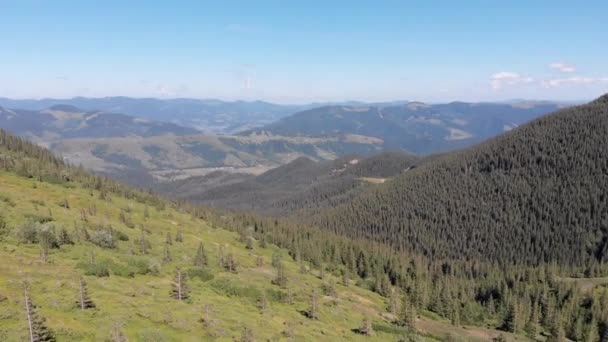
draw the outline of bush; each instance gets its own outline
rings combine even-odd
[[[86,263],[80,263],[76,266],[84,270],[84,274],[90,276],[105,277],[109,277],[110,273],[109,268],[107,262],[102,262],[94,264]]]
[[[129,241],[129,237],[126,233],[116,230],[114,230],[114,237],[120,241]]]
[[[42,224],[53,221],[53,219],[51,216],[47,215],[41,215],[29,213],[27,213],[23,216],[30,221],[32,221],[37,222]]]
[[[28,220],[22,224],[18,227],[16,232],[18,240],[23,243],[38,243],[39,239],[38,232],[39,234],[41,224],[37,222],[32,220]]]
[[[212,280],[215,277],[212,273],[205,269],[196,267],[197,268],[191,268],[187,270],[188,276],[192,279],[198,278],[199,280],[203,281],[203,282]]]
[[[115,243],[112,232],[105,230],[99,230],[90,234],[90,242],[91,242],[100,247],[110,249],[116,248],[116,244]]]
[[[229,279],[225,278],[220,278],[210,283],[211,287],[212,287],[217,291],[229,297],[237,297],[246,298],[251,300],[255,302],[260,298],[262,294],[260,290],[255,287],[251,286],[240,286],[234,282]]]
[[[145,275],[149,273],[150,271],[149,267],[149,263],[147,260],[139,258],[130,258],[127,263],[128,267],[135,273],[133,274]]]

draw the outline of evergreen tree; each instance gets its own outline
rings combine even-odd
[[[366,336],[372,336],[373,334],[373,329],[371,317],[367,316],[363,319],[362,325],[358,330],[360,333]]]
[[[313,289],[309,299],[309,307],[307,311],[306,312],[306,316],[311,319],[316,320],[320,319],[319,318],[319,305],[318,300],[319,300],[317,292]]]
[[[187,284],[187,277],[185,273],[179,269],[177,269],[175,275],[173,283],[172,295],[174,299],[181,301],[185,300],[189,298],[189,290]]]
[[[170,252],[169,244],[165,244],[164,250],[163,253],[163,258],[162,260],[164,264],[169,263],[173,260],[172,259]]]
[[[517,330],[517,310],[515,304],[511,304],[508,309],[507,313],[503,321],[501,328],[506,331],[509,332],[515,333]]]
[[[194,259],[194,266],[199,267],[203,267],[207,266],[208,262],[207,254],[206,253],[204,246],[202,242],[200,242]]]
[[[249,328],[247,327],[243,327],[239,341],[240,342],[254,342],[254,336],[253,331]]]
[[[539,308],[538,301],[535,301],[532,307],[529,320],[526,324],[525,329],[527,334],[530,338],[535,339],[539,332]]]
[[[397,320],[397,324],[404,327],[409,331],[416,331],[416,311],[414,306],[412,302],[408,299],[405,293],[402,296],[402,301],[401,306]]]
[[[348,269],[343,269],[342,272],[342,285],[345,286],[349,286],[350,281],[349,276]]]
[[[95,308],[96,306],[92,300],[91,299],[88,293],[87,285],[84,278],[82,277],[81,276],[79,283],[79,296],[77,302],[77,306],[82,310]]]
[[[144,255],[147,254],[148,254],[150,248],[150,244],[146,238],[145,237],[145,231],[143,227],[141,227],[141,231],[139,241],[139,245],[140,253]]]
[[[38,314],[36,306],[33,303],[29,295],[28,285],[24,284],[24,295],[25,309],[28,326],[28,338],[30,342],[51,342],[56,341],[53,331],[48,328],[45,323],[45,319]]]
[[[175,242],[179,242],[179,243],[183,242],[183,236],[181,230],[178,230],[175,236]]]
[[[250,236],[249,235],[246,239],[246,249],[251,250],[253,250],[254,246],[254,238]]]
[[[231,272],[236,273],[238,268],[238,264],[235,258],[232,253],[228,253],[226,256],[223,265],[224,263],[224,269],[227,271]]]
[[[288,280],[286,275],[285,268],[282,262],[281,261],[278,265],[277,270],[277,274],[276,278],[272,280],[272,284],[285,288],[287,286]]]
[[[111,342],[127,342],[128,340],[122,331],[121,328],[120,324],[116,321],[113,326],[111,334],[110,339]]]
[[[166,244],[171,245],[173,244],[171,234],[170,232],[167,232],[166,237]]]

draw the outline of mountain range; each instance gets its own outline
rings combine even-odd
[[[246,135],[252,132],[260,134],[264,132],[277,135],[300,136],[331,136],[337,134],[355,134],[382,139],[384,149],[393,150],[401,150],[417,154],[428,154],[452,150],[469,146],[512,129],[535,118],[565,106],[564,104],[532,101],[506,104],[498,103],[473,103],[455,102],[444,104],[428,104],[416,102],[392,106],[325,106],[300,112],[263,127],[240,133]]]

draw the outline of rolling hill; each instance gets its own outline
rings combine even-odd
[[[76,138],[101,138],[124,137],[143,137],[167,135],[188,135],[200,133],[195,129],[183,127],[170,123],[151,121],[132,117],[127,115],[97,111],[88,112],[69,105],[56,105],[45,109],[35,111],[29,110],[0,108],[0,127],[15,134],[43,144],[47,144],[58,140]]]
[[[381,139],[385,150],[399,149],[416,154],[426,154],[447,151],[469,146],[514,128],[530,120],[553,111],[563,106],[563,104],[543,102],[518,102],[509,104],[491,103],[470,103],[456,102],[445,104],[428,104],[417,102],[411,102],[405,104],[389,106],[372,106],[368,105],[350,106],[326,106],[303,111],[284,118],[266,126],[241,133],[243,135],[266,132],[278,135],[321,137],[339,134],[357,134]]]
[[[225,171],[233,173],[259,174],[272,168],[282,165],[300,157],[305,157],[317,160],[330,160],[346,154],[369,154],[380,151],[381,141],[368,137],[349,135],[321,138],[290,137],[263,135],[237,136],[217,136],[200,135],[180,136],[132,137],[103,139],[66,139],[51,144],[50,148],[75,164],[81,164],[95,171],[121,179],[137,185],[149,185],[155,181],[181,179],[193,176],[202,176],[217,171]],[[142,175],[147,175],[146,181],[142,182]]]
[[[283,216],[296,214],[307,215],[322,208],[346,202],[365,189],[372,183],[380,183],[403,172],[416,164],[420,160],[416,156],[395,152],[386,152],[368,157],[348,156],[329,161],[314,161],[305,157],[301,157],[289,163],[270,170],[258,176],[229,176],[219,173],[198,177],[193,177],[160,185],[157,190],[176,198],[223,209],[236,209]]]
[[[399,250],[415,251],[434,259],[481,259],[501,263],[522,263],[536,265],[551,262],[573,265],[590,265],[606,262],[608,255],[608,96],[608,94],[588,104],[561,110],[541,118],[474,147],[435,158],[382,185],[362,194],[348,203],[329,209],[322,215],[309,218],[323,229],[357,238],[369,239],[385,243]]]

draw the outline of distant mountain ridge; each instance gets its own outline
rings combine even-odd
[[[195,129],[179,126],[175,124],[141,119],[122,114],[101,112],[102,111],[85,111],[70,105],[55,105],[46,109],[38,110],[7,109],[0,107],[0,127],[13,133],[44,144],[63,139],[80,138],[144,137],[167,135],[188,135],[200,133]]]
[[[300,112],[263,127],[241,132],[242,135],[266,133],[281,135],[300,136],[329,136],[337,134],[357,134],[382,139],[384,149],[391,150],[399,149],[417,154],[426,154],[447,151],[468,146],[502,133],[535,118],[563,107],[565,105],[554,103],[540,103],[532,102],[507,104],[454,102],[446,104],[427,104],[419,102],[410,102],[395,106],[326,106]]]

